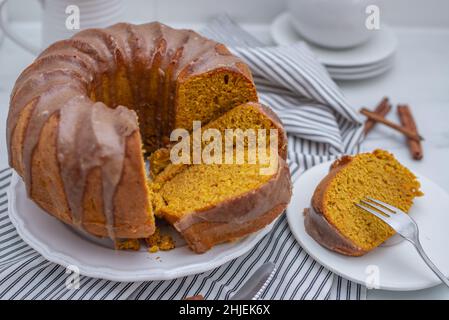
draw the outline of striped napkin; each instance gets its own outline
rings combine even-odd
[[[6,191],[12,173],[11,169],[0,170],[0,299],[180,299],[201,293],[206,299],[227,299],[240,288],[256,269],[265,262],[272,261],[277,265],[277,271],[273,280],[262,295],[260,299],[365,299],[366,288],[335,275],[315,261],[300,247],[290,231],[285,214],[277,220],[271,232],[267,235],[247,254],[209,272],[167,281],[124,283],[115,282],[81,276],[79,290],[68,290],[64,284],[68,276],[65,269],[46,260],[20,239],[8,217],[8,206]],[[322,65],[319,64],[305,43],[278,47],[267,47],[237,25],[228,16],[220,16],[209,24],[202,32],[206,36],[227,44],[235,54],[243,58],[251,68],[262,103],[269,105],[280,117],[288,133],[289,150],[288,155],[293,181],[304,171],[317,164],[334,159],[345,153],[357,153],[362,136],[362,125],[357,113],[349,105]]]

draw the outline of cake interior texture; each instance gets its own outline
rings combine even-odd
[[[398,162],[391,153],[381,150],[376,150],[372,153],[365,153],[357,155],[350,160],[348,164],[338,171],[326,188],[322,202],[319,206],[323,208],[322,212],[327,220],[345,237],[364,250],[368,251],[378,246],[394,234],[394,230],[375,216],[355,206],[361,199],[367,196],[386,202],[406,212],[412,207],[414,197],[421,196],[420,184],[414,174]]]
[[[265,130],[265,145],[270,147],[270,130],[275,130],[278,134],[278,144],[277,148],[278,152],[282,157],[286,158],[286,147],[285,134],[278,124],[273,121],[273,117],[277,118],[271,110],[265,107],[262,108],[262,113],[260,104],[250,102],[238,106],[230,110],[224,115],[202,126],[200,130],[215,129],[219,132],[222,139],[221,144],[224,147],[226,143],[226,130],[241,130],[244,132],[248,130],[253,130],[257,134],[259,129]],[[184,165],[175,165],[170,163],[169,156],[170,149],[166,148],[160,148],[150,155],[150,169],[153,177],[159,174],[165,169],[168,169],[156,179],[160,181],[172,172],[180,169]],[[244,135],[242,140],[244,148],[248,148],[248,136]],[[212,140],[201,140],[201,148],[204,149]],[[233,138],[233,147],[235,147],[237,142],[237,138]],[[191,145],[193,144],[193,135],[190,135]],[[222,149],[224,158],[224,148]]]
[[[259,161],[257,146],[248,145],[248,136],[244,136],[241,140],[243,144],[241,149],[236,148],[238,141],[234,136],[232,140],[232,164],[225,163],[225,147],[221,148],[221,163],[181,164],[172,164],[169,159],[170,151],[166,148],[158,149],[150,158],[150,167],[156,167],[158,171],[153,172],[153,181],[150,189],[156,193],[152,196],[156,199],[155,214],[173,222],[187,214],[210,207],[228,199],[258,188],[272,178],[277,169],[279,155],[285,158],[286,139],[283,131],[269,109],[256,103],[245,103],[234,108],[215,120],[210,122],[199,130],[216,129],[220,134],[222,147],[226,144],[225,130],[230,129],[239,129],[244,131],[252,128],[256,134],[260,128],[266,132],[264,144],[265,144],[264,156],[270,157],[272,151],[269,139],[269,129],[274,130],[278,134],[277,145],[274,150],[276,159],[276,169],[270,174],[265,174],[261,169],[267,169],[269,165],[266,161]],[[202,150],[214,139],[210,140],[202,140]],[[256,155],[255,163],[250,163],[249,158],[250,154]],[[244,163],[237,163],[240,152]],[[190,159],[192,159],[192,148],[190,148]],[[193,134],[189,137],[192,142]]]
[[[209,208],[222,202],[258,188],[272,178],[272,175],[260,174],[261,164],[202,164],[189,166],[161,185],[157,193],[161,200],[155,210],[156,214],[161,216],[170,221],[174,222],[188,214]]]
[[[257,101],[257,96],[252,83],[244,75],[225,68],[190,77],[177,83],[173,83],[169,75],[165,74],[165,78],[149,76],[147,82],[142,84],[137,96],[131,89],[136,85],[131,77],[127,77],[126,69],[122,66],[116,75],[103,76],[101,83],[104,88],[97,89],[101,94],[90,93],[92,100],[102,102],[113,108],[122,105],[136,112],[139,122],[139,128],[142,138],[144,150],[147,154],[152,152],[168,143],[170,134],[173,129],[180,128],[191,130],[193,121],[200,121],[205,124],[213,120],[234,107],[250,101]],[[112,84],[116,91],[112,97],[109,89],[111,78],[117,80]],[[175,58],[167,57],[167,60]],[[146,95],[141,93],[147,91]]]
[[[199,77],[194,77],[180,84],[178,91],[178,100],[176,113],[175,128],[185,128],[191,131],[193,119],[206,123],[217,118],[234,107],[250,101],[257,101],[257,97],[255,93],[252,83],[244,79],[241,75],[223,70],[221,73],[207,73]]]

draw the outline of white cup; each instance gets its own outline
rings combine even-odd
[[[367,18],[366,10],[367,6],[376,4],[377,0],[287,0],[288,9],[291,16],[291,22],[298,33],[308,41],[320,46],[339,49],[353,47],[361,44],[367,41],[374,33],[366,27],[365,22]]]
[[[100,28],[109,26],[122,20],[124,11],[124,0],[39,0],[43,11],[42,18],[42,31],[41,44],[37,45],[29,42],[18,35],[15,31],[11,29],[8,23],[2,14],[5,10],[8,0],[3,0],[0,4],[0,27],[7,37],[26,50],[36,55],[51,44],[59,40],[67,39],[79,31],[84,29],[97,27]],[[73,18],[79,11],[79,25],[73,22]]]

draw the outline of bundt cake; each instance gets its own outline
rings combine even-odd
[[[241,60],[230,53],[225,46],[189,30],[178,30],[156,22],[139,25],[120,23],[104,29],[90,29],[79,32],[70,39],[57,42],[42,52],[33,63],[21,73],[12,91],[7,124],[7,138],[10,164],[24,180],[29,197],[47,212],[67,223],[82,228],[93,235],[135,239],[149,237],[154,231],[154,222],[142,151],[150,153],[168,142],[170,133],[175,128],[191,129],[193,119],[208,123],[236,106],[249,101],[257,101],[257,95],[249,69]]]
[[[375,248],[394,235],[395,231],[385,223],[373,215],[355,206],[361,199],[367,196],[383,201],[397,207],[406,212],[411,208],[414,198],[421,195],[420,184],[414,174],[398,162],[391,153],[381,150],[376,150],[371,153],[364,153],[353,156],[345,156],[333,163],[328,174],[318,185],[313,195],[311,207],[305,210],[305,228],[309,235],[326,248],[350,256],[360,256]]]
[[[261,171],[261,167],[267,169],[269,163],[261,161],[258,157],[252,162],[248,161],[249,153],[255,151],[248,141],[243,139],[243,148],[238,148],[237,139],[233,140],[234,164],[226,164],[224,159],[225,149],[221,149],[221,159],[218,163],[182,164],[168,164],[158,173],[153,173],[154,178],[149,188],[154,192],[155,214],[171,223],[195,252],[204,252],[216,244],[238,238],[262,228],[283,212],[290,200],[291,194],[290,172],[286,163],[286,135],[279,120],[269,108],[256,103],[247,103],[231,110],[205,126],[202,130],[213,129],[219,131],[224,141],[226,129],[239,129],[243,130],[254,129],[274,130],[277,134],[277,145],[270,149],[269,141],[265,141],[265,154],[274,153],[275,164],[270,171]],[[170,150],[162,149],[155,152],[159,157],[151,157],[150,166],[154,166],[154,162],[166,164]],[[235,159],[240,149],[244,160],[240,165]],[[209,144],[203,141],[203,148]]]

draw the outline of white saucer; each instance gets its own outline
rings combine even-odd
[[[303,212],[304,208],[309,207],[311,198],[316,186],[328,172],[331,161],[316,166],[301,175],[294,184],[292,201],[287,209],[287,216],[290,227],[296,239],[307,252],[323,266],[347,279],[365,285],[367,280],[373,277],[373,273],[378,271],[379,289],[404,291],[424,289],[441,283],[423,261],[410,243],[406,241],[379,247],[364,256],[358,257],[349,257],[331,251],[323,247],[310,237],[305,230]],[[425,251],[431,259],[445,275],[449,275],[449,254],[446,247],[449,242],[449,233],[446,228],[449,224],[449,195],[432,181],[421,175],[417,175],[425,195],[416,199],[410,213],[416,221],[419,227],[421,241]]]
[[[98,241],[74,231],[58,220],[46,213],[27,197],[24,183],[14,171],[8,192],[9,210],[9,217],[23,240],[50,261],[64,266],[73,265],[78,267],[81,274],[92,277],[124,282],[137,281],[166,280],[201,273],[213,269],[244,254],[254,247],[271,229],[274,222],[260,231],[240,240],[216,246],[204,254],[196,254],[178,240],[176,248],[170,251],[163,251],[151,254],[145,250],[137,251],[118,251],[109,248],[108,241]]]
[[[326,66],[326,68],[330,73],[335,74],[362,74],[380,69],[381,68],[388,68],[393,66],[394,62],[394,55],[390,57],[389,58],[379,62],[379,63],[361,66],[345,67],[340,67]]]
[[[378,76],[385,73],[393,67],[393,65],[392,64],[388,64],[384,66],[379,66],[374,69],[369,71],[365,71],[361,73],[341,72],[335,72],[329,71],[330,76],[335,80],[359,80],[371,78]]]
[[[375,77],[384,73],[390,69],[394,66],[394,54],[392,56],[378,63],[374,64],[360,66],[346,67],[341,67],[325,66],[330,75],[334,80],[358,80],[370,78]]]
[[[340,50],[333,50],[321,47],[308,43],[310,47],[317,57],[320,62],[327,66],[338,67],[347,67],[371,65],[389,58],[395,53],[397,46],[397,40],[392,30],[383,24],[380,30],[372,31],[376,34],[367,42],[360,46],[348,49]],[[290,22],[290,13],[284,12],[277,17],[273,22],[270,29],[273,40],[280,45],[288,45],[300,41],[305,41],[296,31]]]

